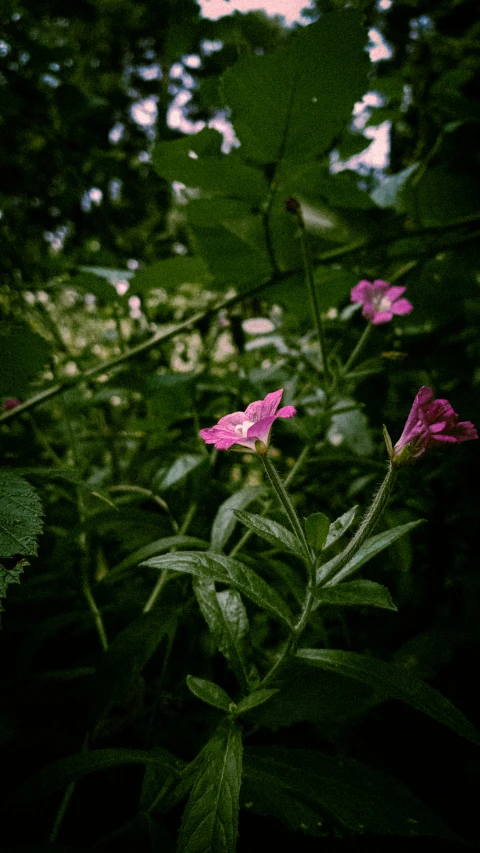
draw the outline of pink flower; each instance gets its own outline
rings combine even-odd
[[[214,444],[217,450],[226,450],[235,445],[239,445],[253,452],[259,452],[262,456],[267,452],[270,432],[273,422],[278,418],[289,418],[296,414],[296,409],[292,406],[286,406],[277,411],[283,392],[283,388],[267,395],[264,400],[250,403],[245,412],[240,411],[224,416],[215,426],[200,430],[200,435],[207,444]],[[256,442],[261,442],[261,445],[256,446]]]
[[[394,467],[400,467],[420,457],[427,450],[438,445],[454,444],[478,438],[477,430],[470,421],[460,422],[449,401],[442,399],[435,400],[433,390],[426,386],[422,386],[416,397],[399,441],[394,446],[391,458]]]
[[[10,398],[6,400],[5,400],[2,407],[4,411],[8,411],[13,409],[19,406],[20,404],[20,400],[16,398]]]
[[[410,313],[413,309],[412,305],[406,298],[400,298],[407,288],[400,286],[392,286],[387,282],[380,280],[376,280],[372,283],[366,280],[361,280],[351,291],[351,301],[363,305],[362,315],[374,325],[390,322],[394,315],[404,315]]]

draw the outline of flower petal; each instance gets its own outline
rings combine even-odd
[[[407,314],[411,312],[413,308],[412,304],[406,299],[400,299],[391,303],[391,312],[396,315],[402,316]]]
[[[245,419],[256,423],[262,418],[275,414],[283,394],[283,389],[279,389],[278,391],[267,394],[264,400],[250,403],[245,412]]]
[[[393,302],[398,299],[406,290],[406,286],[399,286],[393,285],[389,286],[384,296]]]
[[[374,312],[374,315],[371,321],[373,325],[377,325],[385,323],[390,321],[393,317],[393,311],[394,307],[392,305],[391,310],[382,312]]]

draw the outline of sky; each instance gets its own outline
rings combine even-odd
[[[291,24],[295,22],[301,22],[306,23],[307,19],[301,17],[301,10],[311,5],[309,0],[264,0],[263,4],[260,0],[197,0],[201,8],[203,16],[210,19],[216,19],[222,16],[227,15],[234,11],[245,12],[255,10],[261,10],[270,15],[279,14],[283,15],[286,19],[286,23]]]

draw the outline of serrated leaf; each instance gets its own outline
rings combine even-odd
[[[219,686],[213,682],[190,675],[187,675],[187,685],[191,692],[198,698],[205,703],[224,711],[229,712],[235,704],[224,690]]]
[[[335,586],[356,571],[363,565],[402,536],[414,529],[424,522],[422,520],[417,520],[391,529],[378,534],[368,539],[359,549],[349,562],[335,575],[335,567],[341,559],[341,554],[326,563],[319,568],[317,572],[317,583],[323,583],[325,578],[329,578],[325,584],[326,587]]]
[[[174,571],[183,572],[205,580],[211,580],[232,585],[247,596],[260,607],[266,610],[273,616],[291,626],[293,625],[293,617],[288,607],[275,590],[268,585],[261,577],[238,561],[228,557],[210,552],[203,554],[192,552],[179,552],[151,559],[141,564],[160,570],[165,568]]]
[[[25,568],[29,566],[28,560],[23,559],[12,561],[8,558],[2,558],[4,562],[0,562],[0,613],[4,610],[1,599],[6,597],[7,587],[11,584],[19,584],[21,576]]]
[[[330,526],[330,522],[327,516],[322,513],[314,513],[305,520],[305,531],[308,542],[315,552],[320,552],[325,545]]]
[[[236,711],[236,715],[243,713],[261,705],[266,702],[279,692],[278,687],[273,689],[259,689],[248,695],[237,704]]]
[[[338,586],[320,588],[315,594],[317,599],[320,604],[347,606],[371,606],[396,611],[398,610],[391,598],[389,590],[382,585],[368,580],[359,580],[336,585]]]
[[[212,525],[211,542],[212,549],[216,551],[222,551],[226,543],[230,537],[236,525],[236,520],[233,510],[244,508],[265,493],[264,487],[245,487],[232,495],[220,505]]]
[[[177,614],[172,610],[167,611],[160,607],[142,615],[116,636],[102,656],[92,684],[91,719],[95,722],[106,715],[112,707],[121,706],[130,700],[137,684],[141,672],[156,650],[162,640],[174,627]]]
[[[0,557],[29,556],[37,554],[37,536],[42,532],[42,509],[40,500],[34,488],[15,472],[0,472]]]
[[[237,519],[259,536],[263,538],[275,547],[289,552],[304,559],[301,548],[295,536],[286,528],[280,524],[257,514],[246,512],[242,510],[233,510]]]
[[[55,791],[60,790],[88,774],[112,767],[135,764],[154,764],[159,768],[163,768],[166,778],[173,773],[177,773],[184,763],[166,750],[158,748],[148,751],[120,748],[95,750],[79,753],[60,760],[46,767],[33,776],[18,792],[16,800],[23,802],[29,801],[48,796]]]
[[[234,127],[241,142],[243,156],[264,163],[278,162],[282,157],[297,161],[318,156],[327,150],[350,117],[353,105],[364,94],[369,63],[365,49],[366,33],[362,26],[360,13],[348,11],[323,14],[319,21],[295,33],[286,46],[269,55],[242,58],[224,74],[222,80],[226,104],[232,110]]]
[[[327,649],[302,649],[297,652],[299,658],[313,666],[333,671],[342,675],[362,682],[383,691],[390,696],[401,700],[444,724],[460,735],[480,745],[480,736],[466,717],[438,691],[396,666],[377,659],[346,651]]]
[[[229,589],[216,593],[214,582],[202,580],[194,580],[194,591],[202,613],[212,634],[217,647],[229,662],[242,688],[246,689],[249,684],[246,638],[249,630],[248,617],[239,592],[234,589]]]
[[[354,522],[358,508],[357,504],[349,510],[331,523],[324,546],[325,550],[335,542],[339,540]]]
[[[325,834],[324,821],[339,822],[351,831],[358,833],[368,832],[403,836],[430,835],[447,838],[455,838],[443,822],[398,782],[351,759],[328,756],[316,750],[297,750],[280,747],[247,747],[244,756],[244,781],[242,787],[242,803],[258,814],[274,816],[281,820],[293,831],[303,830],[307,834],[319,837]]]
[[[198,773],[185,810],[179,835],[178,853],[235,853],[238,825],[239,794],[242,774],[242,742],[240,729],[230,720],[225,720],[220,725],[214,735],[202,751],[202,760],[199,764]]]

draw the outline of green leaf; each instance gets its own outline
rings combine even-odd
[[[85,265],[81,265],[77,268],[82,271],[107,280],[110,284],[115,285],[122,281],[129,281],[134,276],[134,272],[127,270],[121,270],[110,268]]]
[[[235,517],[255,533],[266,540],[275,547],[289,552],[299,557],[303,560],[303,554],[297,539],[287,528],[280,524],[257,514],[246,512],[242,510],[234,510]]]
[[[187,804],[181,826],[177,853],[235,853],[238,828],[239,795],[242,771],[242,743],[240,730],[231,720],[225,720],[220,725],[212,738],[202,751],[202,760],[199,765],[198,774]]]
[[[358,456],[370,456],[374,448],[367,417],[358,407],[353,399],[343,398],[333,408],[331,423],[328,433],[329,440],[335,439],[336,444],[343,443]]]
[[[142,564],[157,569],[165,569],[191,574],[204,580],[211,580],[232,585],[247,596],[260,607],[268,611],[272,616],[293,626],[293,617],[288,607],[281,598],[261,577],[238,561],[228,557],[210,552],[203,554],[192,552],[179,552],[151,559]]]
[[[315,552],[321,551],[326,541],[330,526],[330,522],[327,516],[322,513],[314,513],[305,520],[305,528],[307,540]]]
[[[333,671],[370,685],[392,697],[403,701],[447,726],[460,735],[480,745],[480,736],[465,716],[443,696],[438,691],[402,670],[397,666],[352,652],[328,649],[300,649],[297,655],[311,665]]]
[[[116,580],[118,576],[128,569],[139,564],[147,558],[161,554],[172,549],[187,548],[208,548],[210,544],[206,541],[193,536],[181,535],[175,535],[161,538],[142,547],[133,552],[112,568],[102,580],[106,583]]]
[[[358,580],[331,587],[326,587],[318,589],[317,599],[320,604],[347,606],[371,606],[396,611],[398,610],[391,598],[390,593],[387,588],[380,584],[372,582],[368,580]]]
[[[210,271],[219,285],[231,284],[241,288],[253,281],[259,283],[270,276],[272,271],[269,258],[263,243],[258,247],[252,246],[249,242],[222,225],[212,227],[194,226],[193,231],[194,242],[197,250],[206,262]]]
[[[222,138],[221,134],[212,129],[206,128],[194,135],[190,135],[174,141],[156,143],[152,153],[152,164],[159,175],[170,182],[179,181],[190,187],[205,190],[209,195],[213,193],[231,198],[248,199],[251,205],[260,202],[267,192],[267,186],[261,171],[245,164],[236,152],[226,155],[221,153],[220,149]]]
[[[231,711],[235,704],[224,690],[213,682],[190,675],[187,675],[187,686],[194,695],[202,701],[214,707],[227,712]]]
[[[280,691],[276,688],[274,689],[259,689],[248,695],[237,704],[236,711],[236,715],[243,713],[265,703]]]
[[[409,178],[416,170],[419,166],[419,163],[414,163],[396,174],[387,176],[381,176],[379,185],[372,191],[371,196],[372,200],[381,208],[392,208],[398,212],[404,211],[403,196],[404,190]]]
[[[301,722],[309,722],[321,725],[322,730],[328,736],[331,732],[335,734],[353,719],[362,717],[374,706],[385,699],[382,694],[380,698],[371,687],[326,670],[314,669],[297,657],[287,663],[282,672],[280,692],[271,698],[269,702],[253,710],[252,717],[255,722],[274,731]]]
[[[325,542],[324,549],[325,549],[340,539],[353,523],[355,519],[358,508],[358,505],[356,505],[339,517],[333,522],[330,525],[329,531]]]
[[[204,454],[184,454],[178,457],[162,478],[158,485],[158,489],[165,490],[179,483],[183,480],[206,459]]]
[[[88,774],[112,767],[135,764],[153,764],[160,770],[164,771],[165,778],[179,771],[183,763],[168,751],[157,747],[153,750],[146,751],[122,748],[117,748],[88,751],[76,754],[60,760],[46,767],[33,776],[19,791],[16,798],[18,801],[25,802],[48,796],[55,791],[60,790]]]
[[[35,333],[25,324],[18,324],[2,322],[0,326],[0,397],[6,397],[21,398],[28,391],[29,385],[50,358],[51,350],[50,344],[46,340]]]
[[[21,557],[37,554],[37,537],[42,531],[42,509],[40,500],[34,488],[16,473],[5,471],[0,473],[0,612],[3,611],[2,600],[6,595],[8,586],[13,583],[18,584],[23,571],[30,563]]]
[[[104,276],[100,276],[90,272],[86,272],[75,276],[68,280],[67,285],[83,293],[93,294],[100,304],[108,304],[114,301],[123,299],[114,286],[116,282],[112,282]]]
[[[116,636],[102,656],[92,684],[91,720],[95,722],[104,717],[113,707],[121,706],[130,701],[136,689],[141,672],[156,650],[163,639],[175,627],[177,614],[173,611],[158,607],[142,615]]]
[[[247,658],[247,643],[246,639],[249,631],[248,617],[241,597],[237,590],[229,589],[216,593],[214,582],[199,579],[194,581],[194,591],[202,613],[213,636],[217,648],[229,662],[242,688],[246,689],[249,685],[249,676]]]
[[[37,536],[42,532],[42,509],[40,500],[34,488],[14,472],[0,472],[0,557],[27,556],[37,555]]]
[[[131,292],[147,293],[151,288],[163,288],[169,293],[175,293],[180,285],[187,283],[197,283],[206,284],[210,282],[212,278],[205,263],[201,258],[189,256],[181,256],[163,259],[136,272],[131,283]]]
[[[306,834],[319,837],[326,834],[323,824],[327,817],[327,833],[332,823],[338,822],[356,834],[367,832],[403,836],[430,835],[447,838],[455,838],[448,828],[404,787],[394,780],[351,759],[328,756],[316,750],[297,750],[280,747],[247,747],[244,757],[244,777],[241,800],[243,805],[262,815],[271,815],[281,820],[293,831],[303,830]]]
[[[389,529],[368,539],[359,549],[349,562],[336,574],[325,583],[325,588],[336,585],[352,574],[367,562],[398,539],[423,523],[422,519]],[[317,572],[317,583],[321,583],[323,579],[329,576],[334,572],[335,566],[340,560],[342,555],[341,554],[320,567]]]
[[[212,526],[211,539],[212,549],[216,551],[222,551],[226,543],[230,537],[236,525],[236,520],[233,510],[244,508],[265,493],[264,487],[245,487],[234,494],[221,504],[216,515]]]
[[[361,98],[366,88],[369,63],[365,50],[366,32],[362,26],[360,13],[350,11],[325,14],[317,22],[294,33],[286,45],[268,56],[243,57],[222,76],[226,105],[232,110],[234,127],[241,142],[242,156],[264,163],[278,162],[282,157],[297,161],[320,155],[329,148],[345,123],[349,120],[354,103]]]

